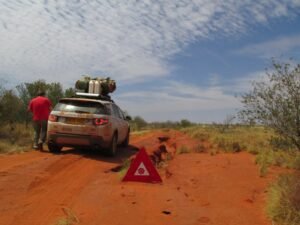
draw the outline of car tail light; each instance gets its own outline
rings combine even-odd
[[[58,117],[54,115],[51,115],[50,113],[48,120],[52,122],[57,122],[58,121]]]
[[[104,125],[108,124],[109,120],[106,118],[98,118],[94,119],[94,124],[97,126]]]

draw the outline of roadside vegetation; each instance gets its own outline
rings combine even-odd
[[[131,130],[134,132],[141,132],[156,129],[161,129],[165,130],[172,129],[180,129],[193,126],[197,124],[185,119],[183,119],[179,121],[175,121],[155,122],[148,122],[140,116],[134,116],[130,122]]]
[[[209,151],[220,152],[235,152],[246,151],[255,155],[256,155],[256,163],[262,167],[267,167],[273,165],[293,169],[300,169],[300,152],[292,145],[279,138],[272,130],[262,126],[255,126],[233,125],[227,129],[223,130],[221,123],[220,125],[200,125],[182,129],[183,132],[189,135],[193,138],[200,140],[202,142],[207,142],[209,145]]]
[[[268,197],[267,212],[270,217],[277,223],[274,224],[287,225],[299,225],[300,223],[300,177],[295,175],[290,174],[288,175],[284,175],[280,176],[278,180],[269,188]]]
[[[18,123],[14,123],[13,125],[9,124],[2,125],[0,128],[0,153],[19,153],[30,150],[31,149],[33,133],[33,129],[32,129],[24,124]]]
[[[178,147],[176,151],[176,154],[182,154],[191,153],[191,148],[190,150],[187,146],[183,145],[179,147]]]

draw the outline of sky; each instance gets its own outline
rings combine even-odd
[[[139,115],[148,121],[177,121],[183,119],[201,123],[222,122],[229,116],[235,115],[242,106],[240,95],[251,90],[251,81],[262,79],[266,76],[265,68],[270,68],[272,57],[282,62],[292,58],[294,62],[299,63],[300,57],[300,0],[125,0],[10,0],[0,0],[0,80],[10,87],[26,82],[31,82],[42,79],[48,82],[60,82],[64,88],[74,87],[75,82],[83,75],[87,74],[93,77],[110,77],[117,81],[117,89],[111,96],[119,106],[133,116]]]

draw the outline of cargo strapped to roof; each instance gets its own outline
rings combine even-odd
[[[92,93],[76,92],[75,96],[78,97],[90,98],[91,99],[104,100],[112,102],[114,102],[109,95],[104,95],[106,96],[99,94]]]
[[[93,78],[90,77],[85,75],[80,79],[76,81],[75,86],[76,91],[86,93],[100,94],[104,96],[108,95],[110,93],[114,92],[116,89],[116,84],[115,80],[110,79],[110,77],[104,78],[99,77]]]

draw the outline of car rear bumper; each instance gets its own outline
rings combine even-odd
[[[109,143],[106,141],[104,141],[103,137],[99,136],[84,135],[74,134],[70,134],[56,133],[54,134],[50,134],[48,137],[48,144],[53,144],[58,146],[67,147],[88,147],[86,146],[98,148],[97,147],[105,148],[109,146]]]

